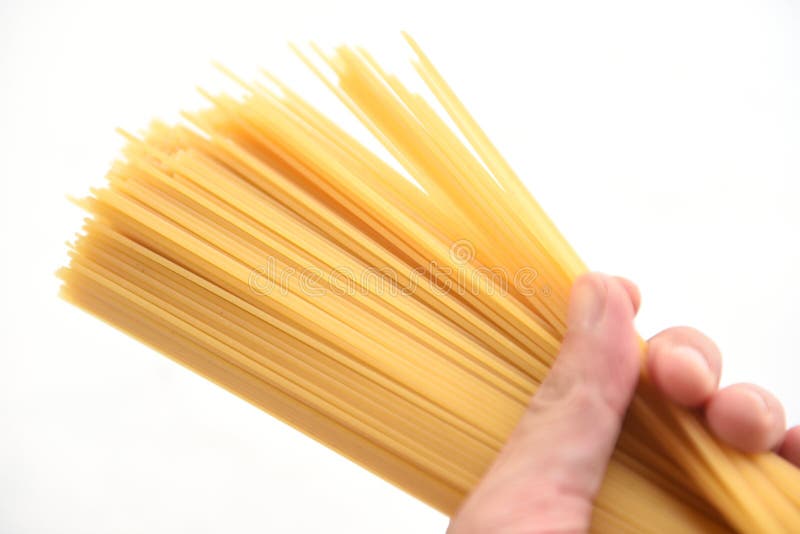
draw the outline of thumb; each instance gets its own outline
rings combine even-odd
[[[599,274],[587,274],[575,281],[570,298],[567,333],[558,358],[495,462],[453,521],[450,532],[558,531],[580,531],[589,528],[592,502],[599,488],[635,387],[639,372],[639,351],[633,321],[638,303],[638,293],[631,282]],[[483,524],[487,529],[454,528],[459,523]]]

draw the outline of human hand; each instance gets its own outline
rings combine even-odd
[[[491,533],[582,532],[589,530],[593,498],[598,491],[639,376],[640,350],[632,321],[641,302],[637,287],[628,280],[599,274],[587,274],[575,281],[570,298],[567,332],[558,359],[498,457],[452,520],[447,534]],[[784,411],[778,399],[763,389],[751,384],[737,384],[718,390],[722,356],[714,343],[702,333],[687,327],[673,327],[658,334],[648,341],[647,370],[655,386],[670,400],[688,407],[703,409],[709,428],[717,437],[744,452],[775,451],[800,467],[800,425],[786,431]]]

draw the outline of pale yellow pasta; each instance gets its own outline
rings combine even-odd
[[[587,269],[416,43],[410,40],[418,73],[460,132],[456,135],[423,97],[409,91],[364,51],[343,47],[316,59],[300,55],[421,186],[422,190],[270,74],[266,83],[241,83],[248,93],[240,99],[208,95],[211,107],[185,115],[189,124],[170,126],[155,122],[141,138],[131,136],[123,158],[110,169],[107,185],[79,202],[91,215],[71,251],[71,263],[60,271],[63,297],[295,427],[445,513],[452,514],[494,458],[555,359],[564,333],[567,297],[574,278]],[[800,532],[800,472],[772,453],[747,457],[715,441],[695,416],[664,402],[643,378],[595,506],[593,529],[598,532]]]

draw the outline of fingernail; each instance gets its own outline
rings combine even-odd
[[[672,358],[683,360],[684,366],[693,368],[699,373],[706,378],[708,389],[714,387],[713,381],[713,374],[707,359],[702,353],[692,346],[685,345],[674,348],[672,352]]]
[[[570,301],[569,322],[569,326],[573,327],[584,328],[592,327],[600,321],[603,315],[605,309],[608,291],[605,279],[600,276],[592,276],[579,279],[573,286]]]
[[[759,391],[752,389],[746,389],[745,392],[761,407],[763,407],[764,416],[771,419],[773,415],[773,411],[770,405],[765,398]]]

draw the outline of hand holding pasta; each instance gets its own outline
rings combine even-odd
[[[724,441],[750,451],[768,449],[780,440],[780,431],[747,407],[755,390],[742,386],[715,393],[719,360],[711,342],[687,330],[667,331],[647,345],[635,335],[631,322],[638,300],[632,285],[615,279],[582,278],[573,296],[573,317],[567,318],[571,287],[588,269],[414,40],[408,39],[429,98],[411,91],[364,50],[342,47],[316,61],[297,53],[386,150],[381,158],[272,74],[252,84],[231,76],[245,89],[242,97],[206,94],[210,107],[183,115],[189,124],[154,124],[139,136],[129,134],[123,157],[110,168],[106,184],[78,203],[91,214],[70,250],[70,265],[61,270],[62,296],[341,453],[445,514],[453,515],[471,493],[474,502],[523,483],[514,464],[526,442],[570,458],[578,476],[562,472],[546,457],[526,459],[529,474],[541,468],[536,480],[557,486],[586,510],[593,499],[592,530],[603,533],[682,532],[800,532],[800,470],[776,453],[744,454]],[[564,439],[575,418],[548,419],[571,410],[590,421],[575,439]],[[697,374],[698,355],[673,350],[677,341],[700,350],[712,371]],[[708,426],[697,412],[665,399],[664,393],[690,407],[707,402]],[[648,376],[635,380],[647,347]],[[605,297],[605,305],[590,297],[594,288]],[[575,379],[598,387],[574,388]],[[602,462],[610,457],[599,489]],[[555,412],[543,407],[563,401]],[[593,353],[614,358],[580,358]],[[499,498],[497,507],[517,501]]]
[[[451,522],[449,534],[490,533],[580,532],[589,530],[593,500],[599,489],[639,375],[639,352],[632,321],[641,301],[638,289],[628,280],[591,273],[578,279],[573,287],[568,314],[568,330],[557,361],[497,459]],[[721,364],[720,352],[712,341],[693,328],[675,327],[657,334],[648,342],[647,369],[658,388],[669,399],[684,406],[704,409],[708,423],[718,437],[744,452],[759,452],[776,449],[787,459],[800,467],[800,425],[786,432],[783,407],[771,394],[752,384],[740,384],[717,390]]]

